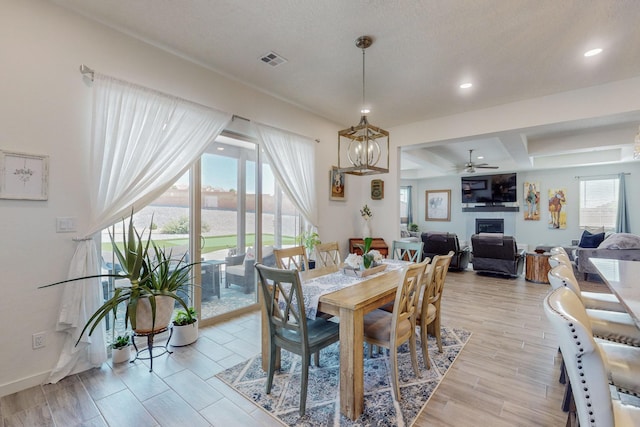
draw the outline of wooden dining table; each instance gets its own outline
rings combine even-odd
[[[396,292],[401,276],[402,269],[396,268],[387,270],[379,274],[365,279],[352,286],[322,295],[319,299],[317,311],[339,317],[340,351],[340,401],[341,413],[353,420],[357,419],[363,412],[364,406],[364,328],[363,319],[365,314],[394,300]],[[305,280],[336,272],[339,268],[335,266],[312,270],[302,273],[303,285]],[[263,308],[262,337],[262,354],[269,354],[269,332]],[[269,361],[263,358],[262,363],[263,369],[267,370]]]
[[[590,262],[595,266],[604,281],[613,293],[617,296],[621,303],[633,319],[637,327],[640,328],[640,287],[637,282],[640,277],[640,261],[633,261],[613,259],[597,258],[589,258]]]

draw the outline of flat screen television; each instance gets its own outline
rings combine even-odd
[[[466,176],[461,178],[462,199],[462,203],[484,203],[489,205],[493,205],[517,201],[517,178],[516,173],[508,173],[504,174],[478,175]]]

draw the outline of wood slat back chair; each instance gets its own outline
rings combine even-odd
[[[268,374],[265,393],[270,394],[273,382],[273,377],[275,370],[277,349],[281,348],[301,356],[302,361],[300,403],[299,412],[302,417],[305,413],[308,382],[308,372],[312,353],[319,354],[320,350],[339,340],[339,324],[320,318],[313,320],[307,319],[304,306],[300,272],[296,270],[288,270],[268,267],[257,263],[255,267],[258,271],[268,323],[270,340],[270,348]],[[284,301],[284,308],[279,304],[280,300]]]
[[[423,246],[423,241],[415,242],[395,241],[395,239],[392,243],[391,259],[403,260],[413,262],[422,262]]]
[[[428,261],[420,263],[411,264],[404,268],[401,277],[401,281],[397,289],[392,313],[378,309],[371,311],[364,316],[364,339],[369,345],[369,352],[371,356],[371,346],[375,345],[389,349],[390,365],[392,384],[392,393],[395,400],[399,401],[401,398],[399,389],[397,347],[409,340],[412,364],[416,376],[421,377],[417,361],[415,325],[415,313],[423,275]]]
[[[428,266],[424,276],[422,294],[418,303],[418,307],[416,315],[416,324],[420,326],[420,330],[423,358],[428,370],[431,367],[428,355],[428,333],[435,336],[439,352],[443,353],[441,334],[441,302],[445,281],[454,252],[450,251],[447,255],[436,255]]]
[[[277,267],[283,269],[290,270],[305,271],[309,271],[309,264],[307,254],[304,246],[297,246],[295,247],[279,249],[274,249],[274,253]]]
[[[567,426],[574,425],[576,415],[581,426],[607,426],[616,427],[640,425],[640,407],[627,405],[618,400],[612,400],[609,384],[612,373],[607,370],[622,364],[607,361],[607,352],[594,338],[589,326],[590,320],[578,296],[566,287],[561,287],[552,290],[546,297],[543,304],[546,315],[557,334],[567,374],[571,383],[577,385],[572,388],[573,404],[568,416]],[[635,348],[612,343],[611,346],[627,347],[635,351]]]
[[[327,243],[321,243],[316,246],[317,260],[317,268],[328,266],[337,266],[341,265],[342,261],[339,248],[338,242],[329,242]]]

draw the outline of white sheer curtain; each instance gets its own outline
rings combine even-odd
[[[309,138],[304,137],[265,125],[254,123],[254,125],[266,157],[271,166],[275,177],[283,190],[301,213],[309,228],[317,227],[317,215],[315,169],[315,141]]]
[[[231,115],[149,89],[95,73],[94,82],[93,129],[90,165],[91,175],[91,206],[90,225],[84,236],[91,236],[131,213],[132,206],[138,211],[166,190],[199,158],[206,148],[222,131],[231,119]],[[106,359],[104,326],[90,337],[84,335],[79,345],[74,346],[80,332],[88,319],[103,302],[101,280],[71,282],[65,285],[57,329],[68,333],[57,365],[50,375],[49,382],[56,382],[68,375],[101,365]],[[89,238],[79,244],[71,263],[69,278],[100,273],[101,264],[94,241]]]

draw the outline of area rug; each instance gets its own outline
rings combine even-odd
[[[275,374],[271,394],[265,393],[266,374],[261,368],[261,355],[257,356],[222,372],[216,376],[289,426],[411,426],[470,337],[470,332],[462,329],[442,327],[443,353],[438,352],[435,338],[430,336],[428,344],[431,369],[427,370],[420,349],[420,342],[418,338],[418,362],[423,378],[416,378],[411,363],[408,344],[399,347],[399,374],[401,401],[396,403],[392,397],[389,361],[386,351],[371,358],[364,358],[364,388],[365,392],[364,413],[354,422],[339,413],[339,343],[334,344],[321,351],[319,368],[312,365],[309,371],[309,379],[306,412],[304,417],[299,417],[300,379],[301,361],[300,357],[286,351],[282,352],[281,370]]]

